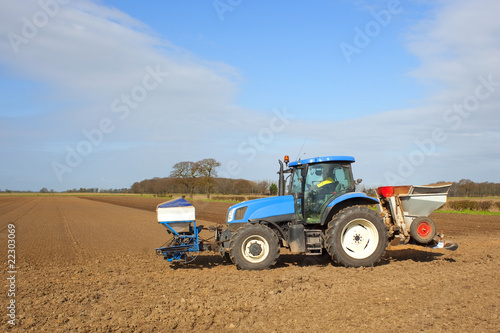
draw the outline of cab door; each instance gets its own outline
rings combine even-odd
[[[354,190],[355,188],[351,168],[349,163],[327,162],[308,165],[307,175],[303,181],[304,185],[303,204],[303,213],[306,223],[316,224],[321,222],[322,215],[328,204],[333,200],[341,195]]]
[[[295,216],[298,221],[304,221],[304,216],[303,212],[304,210],[304,199],[303,195],[304,191],[304,183],[302,173],[303,173],[302,168],[296,168],[292,174],[292,179],[290,185],[290,194],[294,197],[295,212]]]

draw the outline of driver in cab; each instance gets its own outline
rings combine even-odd
[[[314,186],[313,191],[314,191],[318,194],[322,195],[331,194],[335,194],[336,192],[336,188],[338,184],[339,183],[335,181],[333,177],[333,171],[332,169],[325,166],[323,166],[322,171],[323,180],[319,183],[315,185]]]

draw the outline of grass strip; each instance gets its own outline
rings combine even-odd
[[[500,212],[481,211],[465,210],[458,210],[460,211],[452,210],[437,210],[434,212],[439,213],[447,213],[456,214],[475,215],[479,215],[496,216],[500,216]]]

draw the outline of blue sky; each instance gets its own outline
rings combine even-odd
[[[467,1],[274,1],[266,3],[241,0],[181,1],[89,1],[43,0],[39,1],[4,1],[0,6],[0,87],[4,94],[0,106],[0,189],[38,190],[44,187],[58,191],[79,187],[121,188],[146,178],[168,176],[174,163],[214,158],[221,162],[220,176],[258,180],[274,180],[279,158],[288,153],[292,158],[331,155],[354,155],[354,175],[369,186],[388,184],[425,184],[440,180],[457,181],[466,177],[475,181],[500,182],[500,160],[498,111],[500,102],[500,23],[496,17],[500,4],[495,0]]]

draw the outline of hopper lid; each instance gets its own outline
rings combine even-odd
[[[184,207],[193,206],[192,204],[183,198],[179,198],[177,199],[171,200],[160,204],[156,207],[161,208],[165,208],[180,207]]]

